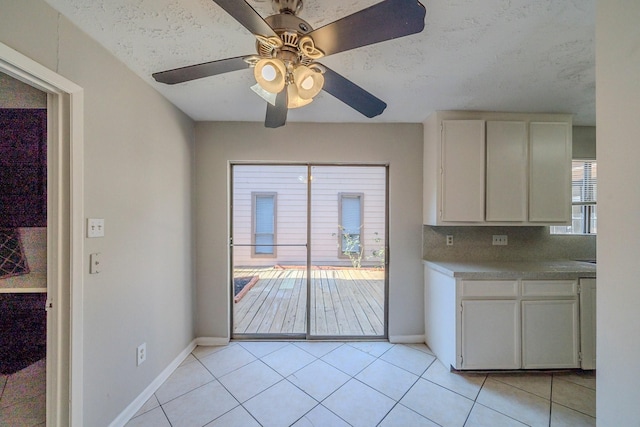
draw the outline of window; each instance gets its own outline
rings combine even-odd
[[[253,193],[253,222],[253,230],[252,235],[253,251],[252,255],[257,256],[275,256],[275,251],[274,247],[275,243],[276,215],[276,193]]]
[[[363,194],[358,194],[339,193],[339,207],[340,251],[343,255],[359,253],[363,252],[361,239],[362,229],[362,206]]]
[[[551,226],[551,234],[596,234],[597,230],[597,213],[596,209],[597,191],[597,165],[596,161],[582,161],[574,160],[572,163],[572,221],[570,226]]]

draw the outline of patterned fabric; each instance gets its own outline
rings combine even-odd
[[[17,229],[0,229],[0,279],[7,278],[13,276],[25,274],[29,273],[29,269],[27,263],[22,247],[19,234]]]

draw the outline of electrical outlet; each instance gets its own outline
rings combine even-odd
[[[145,362],[146,358],[146,343],[143,343],[137,347],[137,366],[138,366]]]
[[[96,274],[100,273],[102,269],[100,253],[93,253],[91,254],[90,255],[90,274]]]
[[[508,239],[507,235],[493,235],[492,245],[507,245],[508,243]]]
[[[446,245],[449,246],[453,246],[453,235],[447,235],[446,238]]]

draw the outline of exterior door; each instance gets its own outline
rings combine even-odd
[[[340,337],[359,338],[386,337],[386,208],[386,166],[289,165],[237,164],[232,166],[231,292],[232,298],[232,337],[237,338],[327,338]]]

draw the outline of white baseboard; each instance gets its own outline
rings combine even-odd
[[[207,337],[198,337],[193,340],[154,380],[151,384],[145,388],[141,394],[130,404],[125,409],[108,427],[123,427],[138,411],[147,401],[198,345],[205,346],[221,346],[228,345],[230,341],[229,338]]]
[[[196,347],[198,339],[194,339],[154,380],[151,384],[149,384],[137,398],[129,404],[119,416],[110,423],[109,427],[123,427],[138,411],[157,390],[175,370],[187,357]]]
[[[221,346],[228,345],[230,341],[230,339],[229,338],[221,337],[199,337],[195,339],[195,341],[196,345],[205,346]]]
[[[393,335],[395,336],[389,335],[389,343],[400,344],[412,344],[425,343],[425,335]]]

